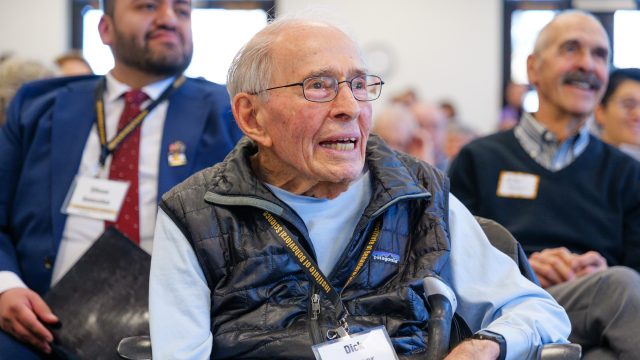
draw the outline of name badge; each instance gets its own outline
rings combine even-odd
[[[498,185],[496,193],[498,197],[528,199],[534,199],[537,197],[540,178],[538,175],[520,172],[502,171],[499,176]]]
[[[63,213],[71,215],[76,215],[101,220],[112,221],[116,220],[122,204],[125,198],[129,186],[129,182],[123,181],[118,181],[88,177],[76,177],[68,193],[62,208]]]
[[[384,326],[380,326],[369,330],[354,334],[348,337],[344,337],[324,343],[312,346],[312,349],[317,360],[382,360],[397,360],[398,358],[394,350],[387,332]]]

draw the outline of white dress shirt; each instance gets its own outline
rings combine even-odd
[[[142,123],[141,128],[139,169],[140,247],[151,254],[157,207],[157,190],[161,144],[165,119],[169,102],[165,100],[149,113]],[[104,221],[73,215],[68,215],[53,270],[51,285],[57,283],[104,231]],[[120,116],[124,108],[123,94],[131,89],[129,86],[116,80],[111,74],[107,74],[104,102],[107,141],[115,137]],[[94,124],[86,141],[77,176],[95,176],[101,150],[96,124]],[[143,108],[159,97],[175,78],[168,78],[141,88],[151,98],[142,104]],[[0,271],[0,293],[10,288],[27,287],[15,273],[8,271]],[[108,156],[104,169],[97,176],[107,179],[112,156]]]

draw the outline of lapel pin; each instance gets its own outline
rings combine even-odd
[[[180,141],[175,141],[169,145],[168,156],[168,162],[169,166],[173,167],[182,166],[187,164],[187,160],[185,152],[186,152],[186,147],[184,143]]]

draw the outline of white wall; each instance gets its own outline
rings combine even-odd
[[[383,92],[383,98],[376,103],[375,108],[380,108],[390,96],[410,86],[416,89],[423,98],[432,101],[449,98],[456,104],[463,122],[484,133],[493,130],[498,116],[500,103],[501,45],[501,1],[496,0],[277,0],[278,13],[298,12],[310,7],[321,7],[347,25],[365,50],[372,49],[383,49],[393,57],[393,68],[383,77],[386,82]],[[70,0],[3,0],[0,4],[0,52],[11,51],[18,55],[35,58],[49,63],[59,54],[67,50],[71,25],[68,8]]]
[[[54,58],[67,50],[70,43],[71,24],[69,15],[70,9],[70,1],[66,0],[0,0],[0,53],[9,52],[19,56],[36,59],[48,64],[52,63]]]
[[[463,122],[484,133],[492,131],[497,121],[500,106],[502,9],[500,0],[278,0],[277,7],[278,13],[300,12],[311,6],[320,6],[328,13],[333,13],[340,22],[346,22],[349,29],[364,48],[385,48],[392,55],[395,64],[389,74],[385,74],[383,94],[387,98],[409,86],[415,88],[424,99],[431,101],[437,101],[443,98],[449,98],[456,104]],[[376,109],[385,104],[381,101],[376,104]]]

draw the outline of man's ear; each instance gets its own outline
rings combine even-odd
[[[113,42],[113,19],[107,15],[103,15],[100,20],[98,26],[99,34],[103,43],[104,44],[110,46]]]
[[[536,67],[537,57],[535,54],[530,54],[527,58],[527,73],[529,82],[532,86],[536,87],[537,85],[537,71]]]
[[[257,96],[244,93],[238,93],[234,98],[232,104],[232,111],[238,126],[245,135],[264,147],[271,147],[272,140],[265,126],[265,117],[266,113],[264,109],[264,104]]]
[[[599,103],[596,107],[594,113],[594,117],[597,124],[600,128],[602,128],[604,124],[605,114],[605,110],[604,105],[601,104],[603,103]]]

